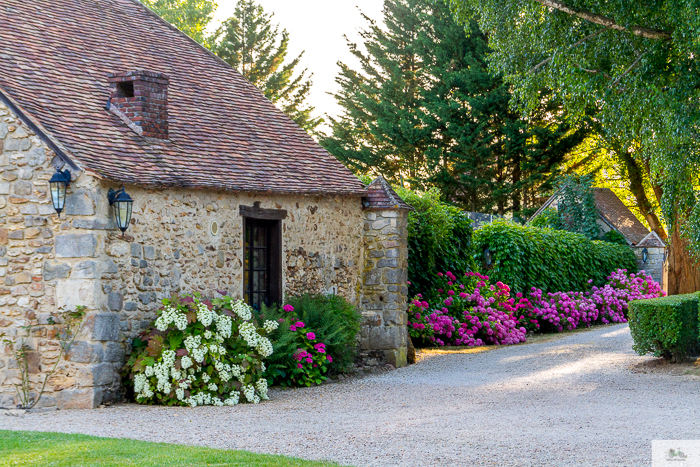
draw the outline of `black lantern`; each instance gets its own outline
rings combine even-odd
[[[57,169],[56,173],[52,177],[49,182],[53,206],[59,217],[65,206],[66,192],[71,180],[71,174],[69,170],[61,170]]]
[[[647,248],[644,248],[642,251],[642,257],[643,263],[646,263],[648,259],[648,252]]]
[[[133,200],[125,191],[123,186],[120,190],[116,191],[112,189],[109,190],[108,195],[109,202],[114,208],[116,222],[123,234],[128,227],[131,219]]]
[[[488,269],[491,266],[492,262],[492,257],[490,249],[488,247],[483,250],[484,260],[485,265]]]

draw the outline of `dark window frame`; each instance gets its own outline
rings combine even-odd
[[[267,293],[263,301],[266,305],[281,304],[283,294],[282,289],[282,220],[286,218],[287,210],[267,209],[260,208],[259,202],[255,202],[253,207],[240,205],[239,212],[242,218],[243,236],[243,256],[244,278],[242,286],[243,297],[250,304],[253,300],[252,292],[253,274],[253,255],[254,247],[247,245],[248,229],[254,226],[267,228],[267,265],[268,269],[266,289]],[[246,265],[245,260],[249,252],[250,248],[250,263]],[[246,282],[246,269],[248,277],[248,282]]]

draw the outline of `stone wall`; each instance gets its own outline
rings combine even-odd
[[[646,271],[653,279],[661,284],[664,289],[666,285],[664,281],[665,248],[659,247],[647,247],[648,255],[647,262],[643,262],[643,248],[633,248],[637,261],[637,269]]]
[[[258,195],[179,189],[152,190],[133,186],[125,187],[134,200],[132,223],[125,236],[116,228],[107,198],[108,189],[117,187],[76,170],[68,192],[64,214],[59,220],[50,201],[48,181],[55,171],[50,162],[55,155],[4,106],[0,105],[0,275],[5,285],[0,290],[0,332],[13,339],[26,336],[31,349],[32,377],[36,384],[58,358],[59,342],[55,339],[56,327],[47,323],[52,315],[60,322],[61,312],[85,305],[87,313],[80,334],[49,383],[41,405],[66,408],[91,407],[119,396],[120,389],[118,372],[129,349],[129,341],[154,319],[161,299],[174,293],[199,291],[212,297],[221,289],[238,298],[242,295],[242,262],[243,236],[239,206],[260,202],[261,208],[286,209],[289,215],[282,222],[283,264],[283,286],[287,296],[306,292],[337,293],[356,303],[360,289],[363,214],[360,197]],[[10,348],[3,346],[0,353],[0,406],[13,406],[18,402],[12,382],[19,376]],[[218,233],[212,235],[211,222],[218,222]],[[21,327],[32,324],[31,336]]]
[[[373,364],[388,363],[396,367],[406,366],[407,352],[407,274],[408,268],[407,245],[407,219],[408,211],[403,208],[393,210],[365,210],[364,227],[364,240],[361,307],[364,319],[361,334],[361,357],[366,363]]]

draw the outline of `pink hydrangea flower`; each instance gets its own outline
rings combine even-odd
[[[314,333],[312,332],[310,332],[306,334],[307,339],[311,340],[315,340],[316,337]]]
[[[294,309],[292,305],[288,304],[287,304],[282,307],[283,311],[287,312],[291,312],[295,310]]]
[[[327,355],[327,361],[328,359],[329,363],[332,363],[333,361],[332,357],[329,355]]]

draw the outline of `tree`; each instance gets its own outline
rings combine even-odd
[[[486,62],[487,39],[473,21],[467,37],[444,3],[430,0],[387,0],[384,6],[383,25],[366,17],[370,27],[361,33],[364,48],[349,42],[350,50],[360,62],[362,68],[355,70],[342,62],[337,80],[342,89],[335,97],[345,111],[339,119],[331,119],[332,136],[321,141],[328,150],[356,172],[380,174],[395,183],[409,185],[414,189],[438,188],[446,199],[473,211],[513,212],[517,214],[536,207],[534,199],[549,188],[559,165],[569,150],[581,142],[588,130],[583,126],[575,129],[568,125],[556,102],[543,95],[542,106],[526,118],[509,108],[510,92],[500,79],[489,75]]]
[[[489,32],[490,44],[494,51],[490,58],[493,72],[501,74],[513,85],[521,109],[529,109],[538,104],[538,91],[544,87],[552,89],[570,114],[581,115],[587,106],[596,106],[605,137],[615,143],[641,210],[646,212],[654,203],[644,201],[643,182],[648,180],[668,226],[671,240],[669,282],[669,293],[682,293],[700,290],[700,274],[691,253],[700,254],[700,179],[700,146],[698,142],[700,83],[700,71],[698,67],[700,17],[697,13],[697,3],[683,0],[652,0],[645,2],[609,2],[600,0],[449,0],[456,16],[467,25],[471,18],[476,18],[483,29]],[[653,229],[662,236],[660,221]]]
[[[209,24],[217,7],[216,3],[210,0],[143,0],[143,3],[154,11],[164,19],[182,31],[193,39],[202,44],[206,43],[206,28]]]
[[[311,115],[314,108],[306,103],[312,86],[311,75],[307,77],[307,68],[295,75],[295,71],[301,60],[303,53],[285,64],[288,52],[289,36],[286,30],[279,31],[279,25],[273,25],[271,21],[273,15],[265,13],[262,7],[251,0],[239,0],[232,17],[225,21],[209,40],[212,51],[237,70],[253,84],[260,89],[267,98],[287,114],[299,125],[307,131],[313,131],[323,120],[319,118],[315,118]]]

